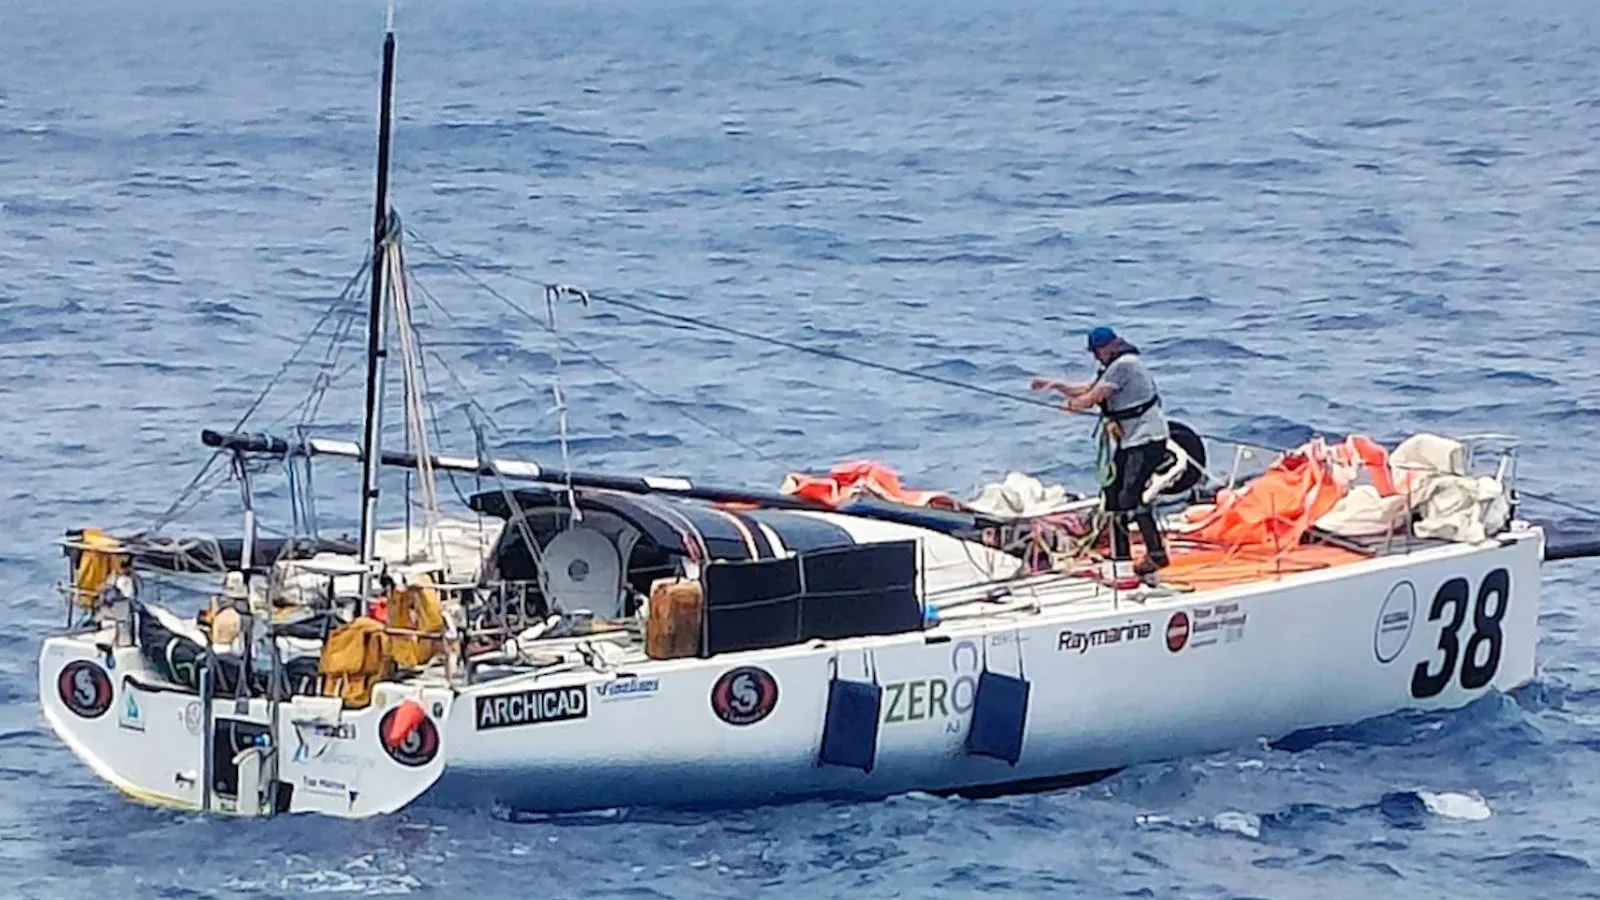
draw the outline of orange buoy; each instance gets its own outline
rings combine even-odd
[[[406,699],[396,709],[395,714],[382,737],[385,744],[393,748],[402,747],[424,718],[424,708],[414,700]]]

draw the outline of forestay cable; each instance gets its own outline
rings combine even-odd
[[[603,370],[654,400],[678,407],[674,412],[730,444],[744,450],[759,459],[770,462],[779,461],[777,456],[709,423],[686,408],[684,403],[662,393],[622,371],[593,352],[556,333],[555,339]],[[546,322],[480,278],[459,261],[407,228],[406,233],[409,238],[454,268],[491,296],[531,322],[548,331],[550,327]],[[456,318],[441,304],[413,273],[411,277],[428,301],[454,322]],[[523,278],[519,279],[546,289],[558,287]],[[440,342],[430,342],[431,347],[441,346]],[[442,366],[444,361],[434,354]]]
[[[1025,396],[844,354],[837,351],[794,342],[679,313],[673,313],[648,305],[612,296],[586,293],[588,298],[678,323],[863,367],[1017,403],[1060,411],[1064,408],[1057,402]],[[532,321],[539,322],[535,316],[475,275],[457,258],[444,252],[412,231],[407,230],[412,239],[446,262],[452,265],[492,295]],[[1287,451],[1283,448],[1231,437],[1223,437],[1196,431],[1197,436],[1208,440],[1278,453]],[[511,271],[493,273],[548,290],[556,285]]]

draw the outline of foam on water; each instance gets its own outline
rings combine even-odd
[[[1469,821],[1483,821],[1491,818],[1491,809],[1481,796],[1452,792],[1435,793],[1426,791],[1419,791],[1418,795],[1429,812],[1445,818]]]

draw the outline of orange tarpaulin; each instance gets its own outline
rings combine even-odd
[[[1269,545],[1283,548],[1295,545],[1313,524],[1340,502],[1361,469],[1365,467],[1380,495],[1389,496],[1397,490],[1388,468],[1386,450],[1364,436],[1353,436],[1338,444],[1328,446],[1319,439],[1282,455],[1268,470],[1238,491],[1220,491],[1213,509],[1197,509],[1190,514],[1199,526],[1187,536],[1195,540],[1232,547]]]
[[[959,510],[960,505],[955,499],[941,492],[912,490],[903,486],[897,474],[891,468],[876,462],[861,460],[834,465],[826,477],[796,473],[787,475],[780,489],[782,493],[796,496],[836,508],[863,494],[902,504]]]
[[[1170,564],[1161,570],[1161,578],[1164,582],[1201,591],[1257,582],[1275,577],[1359,562],[1369,558],[1358,552],[1324,544],[1307,544],[1284,547],[1280,552],[1270,548],[1204,548],[1174,547],[1170,553]]]

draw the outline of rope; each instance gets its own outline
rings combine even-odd
[[[1023,404],[1048,408],[1059,411],[1061,407],[1057,403],[1018,395],[937,375],[920,372],[847,355],[834,350],[802,344],[655,308],[635,302],[609,296],[591,295],[596,300],[675,322],[735,336],[888,373]],[[531,280],[514,273],[501,273],[518,280]]]
[[[643,304],[615,297],[591,294],[592,299],[671,321],[722,333],[863,367],[1017,403],[1060,411],[1062,407],[1055,402],[1015,394],[941,376],[898,367],[875,361],[847,355],[834,350],[811,346],[740,329],[690,316],[669,312]],[[1208,440],[1245,446],[1273,452],[1284,452],[1284,448],[1275,447],[1234,438],[1226,438],[1196,431],[1197,435]],[[527,281],[532,280],[513,272],[506,272],[505,277]]]
[[[683,314],[669,312],[649,305],[612,296],[586,293],[587,298],[674,322],[871,369],[1017,403],[1060,411],[1062,407],[1054,402],[1012,393],[844,354],[837,351],[798,343]],[[465,275],[492,296],[532,321],[539,321],[527,311],[466,268],[459,258],[445,252],[408,229],[411,238]],[[1285,448],[1195,431],[1199,437],[1221,443],[1228,443],[1276,453],[1286,452]],[[518,281],[548,289],[554,285],[511,271],[495,273]]]
[[[438,412],[432,398],[434,392],[431,379],[428,373],[426,354],[419,354],[418,367],[422,380],[425,401],[428,407],[429,419],[437,443],[442,449],[446,444],[439,422]],[[418,291],[424,301],[419,310],[425,312],[431,309],[436,309],[452,322],[456,319],[432,294],[413,272],[406,271],[410,286]],[[454,470],[446,470],[446,476],[453,491],[464,507],[470,508],[470,502],[458,483]],[[431,323],[426,315],[418,320],[425,326],[431,327]],[[437,347],[440,342],[430,342],[429,347]],[[482,519],[481,513],[478,517],[481,533]],[[479,346],[475,341],[471,346]]]
[[[676,405],[680,402],[629,376],[591,352],[575,345],[563,338],[569,348],[583,355],[588,361],[639,391],[660,403]],[[674,413],[701,427],[713,435],[765,461],[774,462],[779,458],[773,453],[764,451],[730,433],[715,426],[684,408],[677,408]]]
[[[1101,488],[1109,487],[1116,479],[1115,457],[1110,436],[1104,426],[1104,419],[1097,420],[1094,436],[1096,443],[1096,472]]]
[[[439,563],[444,563],[444,544],[438,530],[440,516],[436,492],[436,484],[427,437],[426,421],[418,383],[418,367],[417,336],[412,323],[401,243],[396,239],[388,264],[391,288],[391,299],[396,318],[395,325],[400,345],[404,388],[403,404],[406,416],[406,435],[416,452],[418,481],[422,499],[424,544],[431,552],[435,540],[439,542]]]
[[[524,318],[548,331],[547,323],[478,277],[457,260],[407,229],[410,238],[464,275],[487,293]],[[593,352],[558,334],[557,340],[598,367],[656,401],[675,405],[679,402],[621,371]],[[679,408],[675,412],[713,435],[765,461],[777,461],[776,455],[761,449],[713,425],[686,409]],[[417,285],[424,295],[452,321],[457,321],[418,280]],[[559,286],[520,279],[539,286],[547,290]],[[439,342],[430,342],[432,347],[440,346]]]

